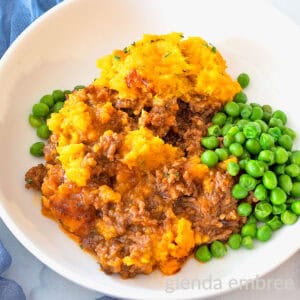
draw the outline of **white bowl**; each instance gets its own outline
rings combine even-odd
[[[0,63],[0,86],[1,90],[0,107],[1,164],[0,175],[0,214],[7,226],[24,246],[49,267],[69,279],[86,287],[121,298],[144,299],[193,299],[210,296],[236,288],[247,279],[255,279],[276,267],[300,248],[299,230],[300,222],[276,232],[269,243],[257,243],[254,250],[229,251],[225,258],[202,265],[191,258],[177,275],[164,276],[158,272],[124,281],[117,276],[108,276],[99,271],[99,267],[93,258],[84,252],[58,228],[57,224],[41,215],[39,197],[24,189],[24,174],[26,170],[41,160],[31,158],[28,152],[29,145],[36,140],[35,132],[29,125],[27,119],[32,106],[40,96],[57,88],[68,89],[77,84],[88,84],[99,74],[94,64],[97,58],[117,48],[122,48],[140,38],[143,33],[167,33],[173,31],[182,32],[186,35],[200,35],[215,45],[222,52],[228,63],[230,73],[234,76],[243,71],[251,75],[251,86],[246,90],[251,101],[272,104],[275,108],[282,109],[288,113],[290,126],[300,132],[299,111],[300,29],[264,1],[166,0],[145,1],[135,0],[75,0],[65,1],[36,21],[20,36],[3,57]]]

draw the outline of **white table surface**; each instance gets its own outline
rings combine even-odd
[[[18,282],[22,286],[28,300],[94,300],[104,295],[85,289],[73,283],[57,274],[44,265],[24,248],[14,237],[0,219],[0,239],[11,254],[13,259],[10,269],[3,274],[4,277],[12,279]],[[283,282],[290,282],[286,288],[279,289],[269,288],[260,288],[258,284],[255,288],[244,288],[240,290],[236,290],[224,295],[212,298],[210,299],[219,300],[249,300],[253,299],[257,300],[264,299],[280,300],[284,299],[289,300],[300,299],[300,251],[283,264],[263,278],[267,282],[271,282],[271,287],[276,280]],[[270,0],[270,2],[278,8],[282,13],[287,15],[291,18],[300,26],[300,0]]]

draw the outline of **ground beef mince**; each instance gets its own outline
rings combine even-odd
[[[57,114],[53,114],[48,123],[52,134],[45,148],[46,167],[41,164],[30,169],[25,176],[26,188],[34,188],[42,191],[42,200],[43,212],[61,224],[65,230],[76,236],[83,248],[95,254],[102,270],[109,274],[118,273],[124,278],[134,277],[138,274],[150,274],[156,267],[166,274],[173,274],[180,269],[197,245],[218,240],[226,241],[232,232],[238,232],[245,220],[236,213],[237,202],[232,198],[230,190],[235,181],[226,172],[226,161],[211,169],[201,163],[199,157],[203,150],[200,144],[201,138],[206,135],[211,116],[220,108],[220,104],[212,105],[202,102],[196,97],[187,101],[180,99],[155,99],[148,94],[139,104],[126,99],[119,99],[118,94],[111,90],[92,85],[70,95],[63,109]]]
[[[25,183],[26,181],[25,187],[28,189],[33,189],[41,191],[40,190],[45,176],[47,172],[44,164],[38,164],[38,165],[31,168],[26,172],[25,177]]]
[[[177,273],[197,246],[217,240],[226,241],[230,234],[239,230],[246,219],[236,214],[237,202],[232,198],[230,190],[235,180],[226,173],[227,164],[237,158],[231,157],[210,169],[199,161],[202,153],[201,138],[206,135],[212,116],[241,91],[241,87],[226,71],[226,62],[217,49],[200,37],[184,38],[182,34],[174,32],[166,35],[144,35],[143,39],[99,59],[96,64],[101,70],[101,74],[90,86],[71,92],[59,112],[51,114],[47,121],[51,134],[44,150],[45,165],[32,168],[25,176],[27,188],[41,189],[42,212],[59,223],[63,229],[78,241],[82,247],[95,255],[103,271],[109,274],[119,274],[124,278],[130,278],[140,274],[149,274],[156,268],[166,275]]]

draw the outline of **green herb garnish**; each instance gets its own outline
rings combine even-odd
[[[166,58],[172,54],[172,52],[169,52],[165,54],[164,57],[165,58]]]

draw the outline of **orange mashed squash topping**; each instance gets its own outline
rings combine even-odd
[[[102,70],[100,78],[95,81],[95,85],[108,87],[119,92],[120,97],[135,100],[143,93],[153,92],[157,97],[171,98],[175,97],[189,101],[193,95],[198,94],[209,96],[224,102],[232,100],[233,96],[240,91],[240,87],[238,83],[232,80],[230,76],[226,73],[226,63],[219,52],[200,37],[192,37],[184,40],[182,34],[176,33],[164,35],[144,35],[143,39],[122,50],[116,50],[110,55],[104,57],[98,60],[97,65]]]
[[[102,269],[108,274],[119,273],[124,279],[139,274],[150,274],[156,267],[168,276],[178,271],[197,245],[228,237],[233,232],[237,232],[242,221],[236,212],[236,202],[228,191],[234,182],[226,172],[226,161],[212,169],[201,163],[199,158],[203,150],[200,143],[201,137],[206,135],[211,116],[240,91],[240,85],[226,73],[226,62],[215,48],[199,37],[183,38],[181,34],[173,33],[165,35],[148,35],[123,50],[116,50],[111,54],[98,60],[97,65],[101,70],[101,75],[88,87],[74,92],[68,96],[63,108],[57,113],[53,113],[47,124],[52,133],[44,150],[46,174],[41,185],[43,212],[56,220],[69,232],[76,236],[83,248],[95,254]]]

